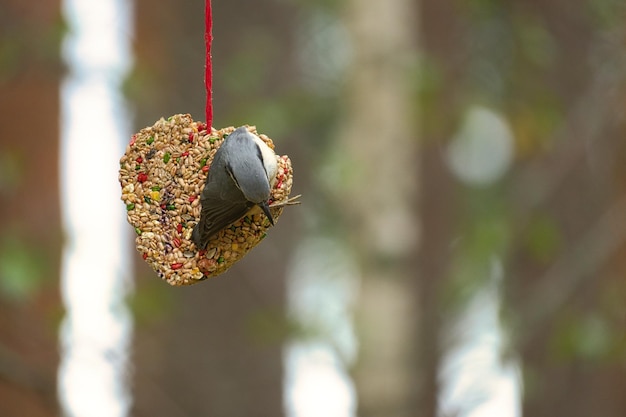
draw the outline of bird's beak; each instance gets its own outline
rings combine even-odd
[[[267,202],[263,202],[259,204],[258,204],[262,210],[269,220],[272,226],[274,226],[274,221],[270,211],[269,206]]]

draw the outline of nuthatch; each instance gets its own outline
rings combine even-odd
[[[269,209],[268,201],[278,168],[274,151],[261,139],[248,131],[245,127],[239,127],[226,138],[216,153],[210,167],[207,180],[201,195],[201,213],[200,220],[193,230],[192,239],[198,249],[204,250],[212,237],[221,230],[239,219],[255,206],[260,207],[273,226],[274,221]]]

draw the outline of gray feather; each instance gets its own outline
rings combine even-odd
[[[192,239],[197,247],[201,250],[205,249],[210,239],[221,230],[240,219],[255,205],[266,205],[270,195],[270,187],[259,147],[245,127],[240,127],[227,137],[218,150],[210,166],[207,181],[201,195],[201,212],[200,221],[193,230]]]

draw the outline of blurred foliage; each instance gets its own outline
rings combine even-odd
[[[445,288],[444,296],[445,306],[449,313],[453,313],[464,306],[477,292],[489,284],[493,280],[494,270],[502,259],[507,256],[513,228],[506,203],[501,198],[501,187],[494,186],[482,189],[465,189],[463,195],[467,198],[458,206],[459,224],[455,226],[463,232],[454,245],[450,268],[450,276]]]
[[[25,168],[23,157],[19,153],[19,152],[8,149],[0,149],[0,197],[8,200],[19,187]]]
[[[135,63],[124,79],[121,88],[122,92],[128,100],[139,105],[153,101],[160,95],[159,88],[160,84],[156,73],[150,66],[141,61]]]
[[[250,342],[263,346],[274,346],[282,344],[293,337],[298,337],[304,332],[299,328],[297,323],[287,319],[283,310],[276,308],[270,308],[268,309],[259,310],[248,316],[245,325],[246,329],[246,333],[250,338]]]
[[[551,341],[551,353],[556,360],[562,363],[574,360],[582,360],[588,363],[612,363],[626,355],[626,340],[623,334],[614,331],[615,323],[600,311],[585,312],[574,312],[565,318],[561,319],[555,327],[555,331]]]
[[[47,25],[40,22],[20,19],[13,16],[10,7],[0,4],[0,86],[33,66],[33,64],[45,66],[51,72],[58,73],[62,67],[61,50],[61,42],[68,30],[68,26],[60,14],[51,24]]]
[[[346,0],[289,0],[298,4],[303,10],[303,12],[313,12],[321,10],[335,14],[339,13],[344,5]]]
[[[19,67],[20,53],[20,48],[19,41],[6,34],[2,34],[0,37],[0,81],[4,81],[11,76],[17,73]]]
[[[559,230],[556,219],[552,218],[545,214],[540,213],[532,219],[526,231],[526,246],[528,251],[535,260],[541,263],[546,264],[553,260],[563,245],[563,239]]]
[[[8,233],[0,238],[0,296],[7,300],[20,303],[29,301],[41,288],[44,283],[49,280],[50,274],[45,273],[48,264],[45,259],[41,250],[28,243],[16,234],[12,233]]]
[[[621,0],[586,0],[586,8],[592,18],[595,25],[598,29],[609,30],[624,24],[624,13],[626,13],[626,4]]]
[[[269,78],[270,73],[274,70],[275,63],[279,61],[280,52],[277,44],[273,38],[263,31],[255,31],[255,33],[248,33],[228,62],[222,67],[220,80],[219,81],[229,94],[236,95],[253,96],[259,96],[266,85],[264,81]]]
[[[133,315],[135,323],[139,326],[150,325],[161,321],[171,315],[176,306],[174,302],[174,296],[170,288],[152,277],[147,277],[142,286],[140,291],[135,291],[128,296],[126,302]]]

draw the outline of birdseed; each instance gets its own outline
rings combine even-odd
[[[178,114],[158,121],[152,126],[143,129],[132,137],[120,162],[119,179],[122,190],[122,200],[126,206],[128,222],[134,227],[136,247],[144,259],[163,280],[174,286],[190,285],[225,272],[264,238],[270,225],[269,219],[259,210],[253,209],[242,218],[219,232],[210,240],[206,250],[199,252],[191,239],[192,230],[199,220],[201,209],[200,197],[214,156],[226,137],[236,129],[232,126],[217,130],[211,127],[210,132],[205,124],[193,121],[190,115]],[[291,162],[288,156],[277,156],[278,170],[271,189],[270,208],[275,223],[285,207],[280,205],[288,201],[293,181]],[[254,126],[246,126],[248,130],[259,137],[273,150],[274,145],[271,139],[263,134],[258,134]]]

